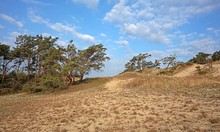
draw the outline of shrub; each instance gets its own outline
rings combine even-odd
[[[0,88],[0,95],[10,94],[16,92],[11,88]]]
[[[40,92],[48,90],[47,88],[41,85],[37,85],[36,83],[31,83],[29,82],[25,84],[22,86],[22,91],[34,93]]]
[[[47,88],[50,89],[63,89],[67,87],[64,83],[63,79],[62,79],[59,77],[48,76],[40,78],[40,85],[42,85]]]
[[[45,77],[40,78],[38,83],[34,82],[28,82],[23,85],[22,90],[24,91],[33,93],[47,91],[52,91],[56,89],[63,89],[68,87],[65,85],[63,80],[59,77],[47,76],[43,76]]]
[[[203,75],[207,74],[210,70],[207,68],[202,68],[199,66],[196,67],[196,68],[199,75]]]

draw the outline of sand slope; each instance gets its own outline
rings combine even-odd
[[[213,97],[213,93],[220,90],[219,88],[208,88],[194,89],[190,88],[174,90],[170,89],[162,89],[158,90],[150,89],[146,90],[136,89],[129,89],[123,88],[123,85],[132,80],[132,78],[123,79],[115,77],[104,85],[80,91],[54,95],[31,95],[19,94],[7,96],[0,96],[0,131],[48,131],[56,132],[79,131],[99,131],[108,132],[117,131],[118,132],[131,131],[139,132],[146,131],[220,131],[220,102],[219,98]],[[207,96],[202,96],[202,93],[206,93]]]
[[[197,72],[197,68],[195,67],[200,66],[200,68],[209,67],[206,65],[194,64],[191,66],[187,67],[183,70],[172,76],[177,77],[184,77],[196,75],[194,74]],[[220,76],[220,62],[214,62],[211,69],[212,72],[208,74],[215,77]]]
[[[176,77],[184,77],[191,76],[195,74],[197,69],[196,67],[199,66],[202,68],[204,67],[204,65],[194,64],[192,66],[188,67],[182,71],[181,71],[173,76]]]

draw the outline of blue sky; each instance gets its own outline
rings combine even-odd
[[[110,76],[118,74],[124,70],[124,64],[131,59],[131,57],[140,53],[149,53],[153,56],[148,60],[160,59],[163,57],[175,54],[179,61],[187,61],[199,52],[212,53],[220,49],[220,0],[133,0],[49,0],[0,0],[0,42],[14,46],[15,39],[18,35],[25,34],[35,35],[40,34],[47,36],[52,36],[61,38],[57,43],[61,45],[66,46],[69,40],[73,40],[79,49],[84,49],[93,44],[102,43],[108,49],[107,54],[111,59],[106,65],[102,72],[92,72],[90,76]]]

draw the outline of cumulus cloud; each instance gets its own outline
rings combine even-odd
[[[70,33],[74,32],[75,29],[71,26],[65,25],[61,23],[56,23],[52,24],[48,24],[48,28],[49,27],[54,30],[60,32]]]
[[[210,53],[211,54],[217,50],[220,49],[220,40],[215,38],[217,37],[216,36],[212,34],[210,34],[210,32],[212,33],[214,29],[214,31],[218,31],[220,29],[215,29],[209,28],[206,30],[208,31],[201,34],[196,32],[188,34],[178,33],[179,34],[174,37],[178,40],[176,41],[179,44],[175,46],[175,44],[171,49],[170,47],[169,52],[171,52],[183,57],[186,56],[191,57],[195,56],[198,52]]]
[[[86,5],[88,8],[96,8],[98,5],[99,4],[99,0],[72,0],[73,3],[77,3]]]
[[[37,16],[33,10],[30,10],[29,13],[29,19],[34,23],[38,23],[46,25],[46,26],[55,31],[63,33],[70,34],[74,35],[75,37],[81,40],[86,42],[93,43],[97,40],[94,39],[96,38],[92,36],[91,35],[85,34],[80,33],[75,30],[74,26],[66,24],[60,23],[61,22],[53,23],[49,22],[49,20],[47,20],[38,15]]]
[[[80,39],[86,42],[93,43],[95,42],[95,38],[92,36],[87,34],[75,33],[75,36]]]
[[[28,15],[30,20],[34,23],[39,23],[44,24],[48,27],[56,31],[60,32],[69,33],[73,33],[75,31],[74,27],[70,25],[66,25],[61,23],[50,23],[49,20],[47,20],[38,15],[36,15],[34,11],[30,10],[29,9],[29,13]]]
[[[189,52],[190,53],[193,55],[197,54],[199,52],[212,53],[216,51],[216,49],[219,49],[220,47],[220,46],[218,46],[219,44],[220,43],[215,40],[211,38],[205,38],[203,39],[198,39],[191,41],[186,42],[182,44],[182,47],[185,47]]]
[[[19,27],[23,27],[23,23],[17,20],[16,20],[12,17],[5,14],[0,14],[0,18],[1,18],[12,24],[13,24]]]
[[[131,35],[135,37],[140,37],[154,42],[165,43],[170,43],[170,39],[169,31],[187,22],[194,16],[203,13],[207,13],[212,11],[220,7],[220,0],[196,0],[186,1],[166,0],[168,1],[160,0],[154,1],[148,0],[144,1],[144,0],[131,1],[125,0],[119,0],[113,7],[110,11],[105,14],[104,20],[118,25],[124,33]]]

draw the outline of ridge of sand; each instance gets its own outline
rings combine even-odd
[[[197,64],[194,64],[191,66],[186,68],[178,73],[177,72],[174,76],[173,74],[173,77],[184,77],[191,76],[195,74],[197,69],[197,68],[195,67],[200,66],[200,68],[204,68],[209,66],[205,65]],[[218,62],[216,62],[212,64],[212,72],[208,75],[212,75],[214,77],[220,76],[220,63]]]
[[[119,92],[123,90],[122,86],[125,85],[132,80],[133,80],[133,78],[122,80],[124,79],[122,79],[115,78],[109,82],[105,84],[105,88],[106,88],[110,91]]]
[[[184,77],[191,76],[195,74],[197,69],[196,67],[199,66],[202,68],[204,67],[204,65],[196,64],[191,65],[193,66],[188,67],[182,71],[181,71],[173,76],[176,77]]]

